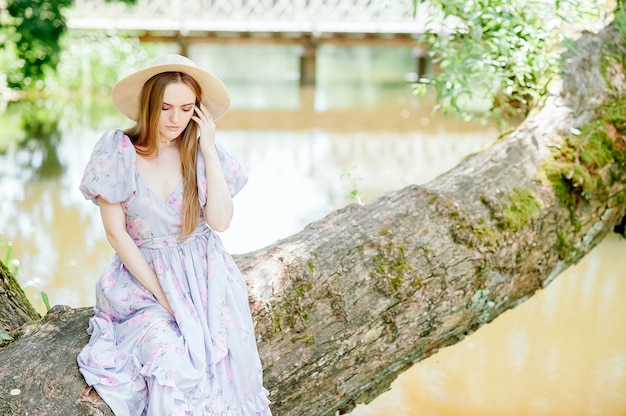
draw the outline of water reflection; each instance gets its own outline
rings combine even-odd
[[[62,172],[62,168],[57,151],[58,144],[60,143],[61,135],[59,128],[59,114],[44,106],[32,101],[21,101],[15,104],[26,107],[21,110],[23,117],[23,129],[26,139],[21,146],[31,154],[31,167],[35,169],[38,179],[53,179],[59,176]]]
[[[15,164],[22,175],[27,174],[30,180],[53,179],[61,175],[62,167],[58,154],[57,149],[61,139],[59,128],[60,113],[48,101],[29,99],[10,103],[6,111],[17,116],[12,118],[3,115],[3,126],[8,126],[9,122],[15,123],[14,130],[8,129],[9,138],[5,138],[5,144],[13,146],[15,154]],[[12,132],[15,137],[10,137]]]

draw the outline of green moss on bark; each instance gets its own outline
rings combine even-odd
[[[407,281],[410,286],[406,287],[416,287],[422,282],[406,255],[407,248],[402,244],[393,240],[393,227],[389,226],[384,226],[379,233],[380,241],[373,241],[371,244],[376,253],[372,258],[372,265],[370,277],[375,280],[374,287],[386,294],[400,294],[400,289]]]
[[[597,118],[583,127],[580,131],[574,130],[560,145],[552,147],[552,156],[544,161],[541,166],[546,176],[552,185],[556,196],[560,203],[572,212],[582,203],[592,198],[606,199],[610,197],[609,191],[614,182],[622,177],[626,161],[626,144],[623,137],[626,132],[626,98],[618,97],[608,101],[597,109]]]
[[[0,291],[0,336],[0,344],[10,342],[12,337],[10,335],[14,329],[26,323],[41,319],[40,315],[31,304],[17,281],[6,266],[0,260],[0,280],[6,291]]]
[[[291,289],[287,291],[283,299],[275,304],[272,309],[272,331],[274,334],[282,331],[293,331],[297,333],[292,339],[292,341],[303,340],[307,342],[312,342],[312,337],[306,335],[305,330],[307,326],[309,313],[308,309],[312,304],[310,301],[310,292],[314,286],[312,282],[315,268],[313,259],[309,259],[300,267],[292,267],[288,272],[291,277]]]
[[[512,193],[508,197],[510,203],[503,204],[503,212],[505,220],[504,226],[514,232],[520,231],[522,229],[530,222],[537,212],[543,208],[543,203],[530,189],[522,188],[514,188]]]

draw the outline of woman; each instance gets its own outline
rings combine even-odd
[[[80,370],[88,384],[94,387],[116,415],[242,415],[270,415],[268,393],[262,386],[262,369],[257,350],[245,283],[238,269],[215,232],[227,229],[233,214],[232,198],[248,181],[238,163],[215,142],[215,121],[224,114],[230,103],[227,89],[218,78],[179,55],[165,55],[154,60],[147,67],[119,81],[112,90],[112,99],[117,108],[137,124],[125,131],[115,130],[107,133],[96,143],[80,186],[81,192],[99,206],[106,235],[115,253],[97,283],[95,313],[89,324],[90,342],[77,357]]]

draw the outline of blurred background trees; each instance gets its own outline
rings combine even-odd
[[[55,0],[51,1],[31,0],[7,0],[4,9],[0,6],[0,72],[6,74],[5,82],[8,88],[22,90],[41,90],[45,88],[45,79],[56,70],[61,51],[61,39],[67,29],[64,11],[73,5],[74,0]],[[115,0],[132,4],[137,0]]]

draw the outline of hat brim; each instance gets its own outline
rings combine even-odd
[[[120,80],[112,89],[111,97],[114,104],[122,114],[133,121],[137,121],[139,113],[141,93],[144,83],[157,74],[167,72],[182,72],[194,78],[201,86],[203,95],[202,101],[207,107],[213,120],[218,120],[226,111],[230,105],[230,97],[226,87],[219,78],[209,72],[198,67],[182,64],[173,64],[169,64],[155,65],[136,72]]]

